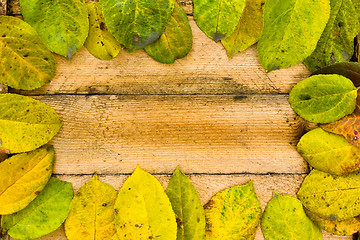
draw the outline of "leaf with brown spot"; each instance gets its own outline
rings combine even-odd
[[[341,221],[334,221],[326,219],[324,219],[320,217],[306,209],[304,209],[308,217],[319,227],[324,230],[333,234],[338,235],[346,236],[351,235],[359,231],[360,229],[360,220],[354,217]]]
[[[358,96],[356,100],[356,107],[353,113],[344,117],[337,121],[330,123],[321,125],[320,127],[324,130],[328,132],[344,136],[347,141],[357,147],[360,147],[360,139],[359,141],[360,135],[360,102],[359,89],[358,92]]]
[[[256,231],[261,218],[262,212],[259,200],[257,198],[252,181],[247,184],[242,186],[235,186],[224,190],[218,193],[204,206],[206,221],[206,240],[217,239],[226,239],[247,240],[255,238]]]
[[[174,172],[171,178],[167,188],[166,192],[172,205],[172,207],[176,215],[176,220],[178,228],[177,235],[177,240],[192,240],[203,239],[205,235],[205,216],[203,207],[200,199],[194,187],[190,181],[185,174],[181,172],[179,166]]]
[[[117,195],[116,190],[110,185],[98,180],[98,176],[95,174],[91,180],[87,182],[79,189],[71,203],[69,215],[65,223],[65,231],[66,235],[69,240],[86,239],[91,239],[95,240],[102,239],[111,239],[116,233],[114,219],[114,206]]]
[[[44,147],[31,152],[15,155],[0,163],[0,214],[5,215],[14,213],[23,209],[38,196],[40,191],[44,188],[51,176],[55,157],[53,147]]]

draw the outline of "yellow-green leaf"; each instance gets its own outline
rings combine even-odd
[[[304,180],[297,194],[299,199],[306,208],[320,217],[324,219],[335,221],[340,221],[360,215],[360,174],[359,172],[343,176],[337,176],[317,170],[312,170],[308,176]]]
[[[339,120],[341,118],[353,112],[355,109],[357,95],[357,91],[351,80],[347,78],[336,74],[326,75],[318,74],[305,79],[296,84],[289,94],[289,102],[294,111],[307,121],[318,123],[328,123]]]
[[[215,41],[217,41],[231,35],[234,31],[237,25],[244,10],[246,4],[246,0],[193,0],[194,10],[193,8],[193,13],[196,23],[199,27],[207,36]]]
[[[127,50],[131,52],[143,48],[147,45],[157,40],[163,32],[170,18],[174,5],[174,0],[141,0],[143,1],[135,0],[100,0],[101,3],[106,24],[109,30],[117,40],[127,48]]]
[[[346,236],[351,235],[359,231],[360,231],[360,220],[356,218],[351,218],[341,221],[334,221],[323,219],[311,212],[306,209],[305,210],[305,211],[308,217],[316,224],[322,229],[333,234],[338,235]]]
[[[55,178],[50,178],[49,182],[36,198],[24,209],[14,214],[2,216],[1,221],[1,227],[7,234],[16,239],[33,239],[41,237],[54,231],[61,226],[61,225],[65,220],[69,212],[70,203],[73,197],[72,183],[59,180]]]
[[[88,10],[90,26],[89,33],[84,45],[93,56],[102,60],[109,60],[115,57],[119,54],[121,47],[120,43],[114,38],[108,30],[106,26],[105,21],[102,14],[102,10],[101,6],[99,2],[92,2],[86,5]]]
[[[45,186],[51,176],[55,157],[53,147],[43,147],[31,152],[13,156],[0,163],[0,215],[5,215],[14,213],[23,209],[33,200],[38,196],[40,192]]]
[[[263,25],[263,6],[266,0],[247,0],[245,8],[240,20],[232,35],[221,40],[221,42],[227,51],[228,58],[232,58],[235,54],[244,50],[256,43],[260,37]]]
[[[171,240],[175,240],[177,236],[177,227],[174,213],[172,209],[171,204],[160,183],[150,174],[137,167],[133,174],[126,180],[119,193],[115,203],[115,223],[117,232],[119,239],[131,240],[136,239],[148,239]]]
[[[360,13],[356,10],[359,0],[330,0],[331,10],[329,20],[315,50],[304,62],[311,71],[315,71],[319,68],[327,66],[337,62],[348,62],[352,56],[354,51],[354,39],[360,30],[360,25],[359,21]]]
[[[192,31],[185,11],[176,3],[175,4],[174,9],[171,16],[170,20],[167,25],[163,33],[158,40],[150,44],[145,47],[145,51],[152,57],[156,60],[162,63],[173,63],[177,59],[183,58],[188,54],[192,47]]]
[[[61,129],[62,123],[57,114],[53,109],[41,102],[30,97],[18,95],[19,94],[0,94],[0,152],[15,153],[25,152],[34,150],[50,141],[57,133]]]
[[[322,235],[321,230],[308,218],[304,211],[303,207],[301,203],[298,199],[288,196],[280,195],[274,192],[273,197],[269,202],[266,207],[262,218],[261,227],[262,231],[266,240],[272,240],[282,239],[286,240],[288,239],[295,240],[322,240]]]
[[[242,239],[246,240],[250,239],[254,239],[257,227],[260,221],[262,212],[259,200],[257,198],[252,182],[250,182],[243,186],[237,186],[226,189],[218,193],[204,206],[205,210],[206,224],[206,239],[218,239],[237,240]]]
[[[301,62],[306,58],[314,51],[324,29],[328,21],[330,14],[330,0],[288,0],[284,1],[274,0],[266,0],[264,11],[264,21],[262,33],[259,40],[258,47],[258,53],[261,64],[263,65],[267,72],[283,68],[287,68]]]
[[[34,29],[28,24],[16,17],[4,16],[0,16],[0,83],[2,83],[16,89],[32,90],[42,86],[47,82],[51,80],[55,73],[55,61],[51,53],[44,44]]]
[[[166,192],[169,198],[176,216],[177,227],[177,240],[193,240],[204,239],[205,233],[205,219],[204,210],[200,199],[194,187],[185,174],[181,172],[179,166],[174,172],[169,182]]]
[[[329,173],[337,175],[345,175],[360,169],[360,148],[357,147],[351,144],[342,136],[326,132],[320,128],[314,129],[302,136],[297,146],[297,150],[308,163],[316,169]]]
[[[76,240],[80,239],[85,240],[95,240],[110,239],[116,234],[114,219],[114,206],[117,195],[116,190],[110,185],[102,182],[98,180],[98,176],[95,174],[91,180],[86,183],[79,189],[71,203],[69,215],[65,223],[65,229],[66,235],[69,240]]]
[[[21,12],[24,20],[32,26],[37,32],[44,43],[51,51],[66,57],[70,59],[75,52],[82,47],[88,35],[89,27],[87,8],[84,0],[59,0],[55,1],[43,0],[20,0]]]

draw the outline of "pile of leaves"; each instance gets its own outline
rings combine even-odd
[[[297,146],[297,150],[313,169],[306,178],[297,194],[306,211],[307,215],[321,228],[334,234],[343,235],[350,235],[360,230],[360,184],[360,144],[358,140],[360,129],[360,98],[358,93],[360,70],[360,63],[338,63],[316,71],[310,77],[299,82],[290,92],[289,101],[295,112],[307,121],[320,124],[317,128],[311,130],[302,136]]]
[[[13,88],[31,90],[40,87],[51,79],[55,72],[55,62],[50,51],[66,57],[70,60],[74,53],[84,45],[93,56],[106,61],[117,56],[122,46],[130,52],[143,48],[155,60],[164,63],[172,63],[177,59],[185,57],[192,48],[192,32],[187,15],[183,9],[173,0],[146,0],[132,1],[102,0],[85,4],[83,0],[47,1],[19,0],[24,21],[8,16],[0,16],[0,58],[6,58],[0,71],[0,82]],[[194,19],[201,30],[214,41],[221,41],[230,58],[236,53],[244,50],[258,42],[258,55],[261,63],[267,72],[282,68],[287,68],[303,61],[311,71],[334,63],[349,61],[354,52],[354,39],[360,30],[360,2],[356,0],[323,0],[319,1],[305,0],[301,1],[253,0],[194,0]]]

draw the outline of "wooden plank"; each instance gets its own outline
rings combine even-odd
[[[264,209],[267,203],[272,197],[272,191],[274,190],[281,194],[289,195],[295,197],[298,189],[305,175],[245,175],[235,176],[213,175],[214,176],[204,175],[201,176],[195,175],[188,176],[198,192],[203,204],[204,204],[216,193],[224,189],[232,186],[244,184],[253,179],[255,190],[263,208]],[[108,176],[99,176],[100,180],[110,184],[118,190],[119,190],[122,185],[128,176],[121,175],[113,176]],[[90,180],[91,176],[70,176],[56,176],[63,180],[72,182],[74,190],[77,191],[86,181]],[[60,227],[58,230],[51,234],[41,238],[38,240],[66,240],[63,227]],[[343,237],[335,236],[324,232],[324,239],[339,240],[349,240],[353,238],[351,236]],[[155,177],[160,181],[165,189],[169,180],[169,176],[162,176],[156,175]],[[264,240],[259,226],[255,240]]]
[[[0,15],[6,15],[7,13],[7,0],[0,0]]]
[[[50,83],[33,91],[21,91],[22,94],[30,95],[49,94],[167,94],[243,94],[266,93],[288,93],[297,82],[307,77],[310,73],[302,63],[290,68],[276,71],[266,74],[257,57],[256,46],[236,55],[230,61],[221,43],[216,43],[207,37],[196,25],[191,16],[190,21],[193,32],[193,48],[187,57],[178,60],[173,64],[161,64],[152,59],[143,49],[130,54],[124,50],[115,59],[108,61],[99,60],[94,57],[83,47],[75,54],[70,62],[65,57],[55,56],[57,70],[55,76]]]
[[[45,95],[35,97],[56,109],[64,123],[60,132],[51,142],[55,147],[57,158],[55,172],[61,174],[83,174],[95,172],[102,173],[131,173],[138,163],[153,173],[171,173],[179,163],[187,173],[266,173],[270,172],[285,173],[307,173],[308,167],[296,150],[295,145],[303,132],[304,122],[301,118],[297,117],[288,104],[287,95],[209,96],[181,96],[175,95],[167,96],[135,95],[129,96],[103,95],[97,96],[69,95]]]

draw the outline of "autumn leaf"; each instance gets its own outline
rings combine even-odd
[[[104,60],[109,60],[117,56],[120,52],[121,46],[108,30],[106,26],[104,18],[103,18],[101,6],[99,2],[92,2],[87,4],[87,10],[88,8],[90,26],[89,33],[84,45],[92,55],[99,59]]]
[[[193,3],[194,6],[193,13],[195,21],[198,26],[207,36],[215,41],[222,39],[231,35],[234,31],[239,22],[241,16],[244,10],[246,4],[246,0],[194,0]]]
[[[95,174],[91,180],[86,183],[79,189],[71,203],[69,215],[65,223],[65,229],[66,235],[68,240],[77,239],[89,240],[91,239],[95,240],[110,239],[116,234],[114,219],[114,206],[117,195],[116,190],[110,185],[102,182],[98,180],[98,176]]]
[[[119,193],[115,203],[115,225],[119,239],[126,239],[130,240],[135,239],[148,239],[171,240],[175,240],[177,236],[177,226],[174,213],[172,209],[171,204],[160,183],[151,175],[138,167],[137,167],[133,174],[126,180]]]
[[[351,80],[356,88],[360,86],[360,63],[354,62],[343,62],[341,63],[336,63],[319,69],[312,73],[312,75],[325,74],[336,74],[341,75]]]
[[[295,65],[301,62],[306,58],[314,51],[324,29],[328,21],[330,14],[330,0],[323,0],[319,1],[305,0],[300,1],[292,0],[283,1],[273,0],[266,0],[264,10],[264,21],[262,33],[259,40],[258,47],[258,54],[261,63],[268,72],[282,68],[287,68]]]
[[[340,135],[342,135],[348,142],[357,147],[360,147],[359,139],[360,125],[360,97],[358,93],[358,96],[356,100],[356,107],[353,113],[344,117],[337,121],[331,123],[320,125],[321,128],[326,131],[332,133]]]
[[[56,1],[40,0],[20,0],[21,12],[24,20],[32,26],[37,32],[44,43],[51,51],[66,57],[70,60],[73,54],[82,47],[88,35],[89,27],[88,13],[86,5],[83,0],[60,0]]]
[[[204,210],[200,199],[194,187],[185,174],[181,172],[180,168],[178,166],[172,176],[169,182],[166,192],[172,205],[174,211],[176,216],[177,228],[177,240],[191,240],[204,239],[205,235],[205,219]]]
[[[305,208],[322,218],[327,220],[338,221],[342,221],[346,219],[360,215],[360,173],[358,172],[343,176],[337,176],[314,169],[310,173],[304,180],[297,194],[300,201],[301,201]]]
[[[228,58],[232,58],[235,54],[244,50],[256,43],[259,39],[262,31],[263,23],[263,5],[265,4],[265,0],[247,0],[245,8],[239,22],[236,27],[233,33],[229,36],[221,40],[221,42],[227,51]]]
[[[17,153],[31,151],[49,142],[58,132],[61,128],[62,124],[57,114],[53,109],[41,102],[30,97],[6,93],[8,94],[0,94],[0,152],[13,153]]]
[[[320,128],[314,129],[302,136],[297,146],[297,150],[310,165],[316,169],[336,175],[345,175],[360,169],[360,148],[357,147],[347,142],[345,138],[341,136],[326,132]]]
[[[294,111],[303,118],[308,121],[318,123],[327,123],[336,121],[345,116],[353,112],[355,108],[355,104],[357,96],[357,92],[352,82],[348,79],[339,75],[334,74],[332,75],[315,75],[301,81],[293,87],[289,95],[289,102]]]
[[[152,57],[159,62],[164,63],[173,63],[177,59],[183,58],[188,54],[192,47],[192,31],[185,11],[176,3],[175,4],[174,9],[172,13],[171,18],[163,33],[158,40],[150,44],[145,47],[145,51]]]
[[[330,18],[314,52],[304,61],[305,64],[312,72],[319,68],[330,65],[337,62],[345,62],[349,61],[354,52],[354,39],[360,30],[359,15],[354,4],[359,0],[330,0]]]
[[[109,30],[117,40],[127,48],[127,50],[131,52],[143,48],[147,45],[157,40],[163,32],[170,19],[171,14],[174,7],[174,0],[145,0],[140,2],[129,0],[100,0],[101,3],[106,24]]]
[[[262,212],[259,200],[257,198],[252,182],[250,182],[243,186],[237,186],[226,189],[218,193],[204,206],[206,221],[206,239],[232,239],[236,240],[243,239],[245,240],[250,239],[254,239],[257,228],[261,218]]]
[[[62,225],[68,215],[70,203],[73,197],[72,184],[68,182],[62,181],[55,178],[50,178],[49,182],[36,198],[24,209],[14,214],[2,216],[1,221],[1,226],[3,230],[12,237],[16,239],[34,239],[48,234],[54,231]]]
[[[44,44],[34,29],[28,24],[16,17],[4,16],[0,16],[0,83],[2,83],[16,89],[32,90],[42,86],[46,83],[51,80],[55,73],[55,61],[51,53]]]
[[[45,186],[51,176],[55,157],[53,147],[43,147],[32,152],[15,155],[0,163],[0,214],[3,215],[11,214],[19,211],[23,209],[33,200],[38,196],[40,192]]]
[[[360,220],[356,218],[352,218],[346,219],[342,221],[333,221],[320,218],[320,217],[313,213],[305,209],[305,211],[308,217],[318,226],[322,229],[333,234],[338,235],[346,236],[351,235],[359,231],[360,229]]]
[[[285,239],[300,240],[309,239],[313,240],[322,239],[322,234],[320,230],[306,215],[304,211],[301,203],[298,199],[288,196],[278,194],[274,192],[273,197],[269,202],[266,207],[262,218],[261,227],[264,236],[266,240]]]

